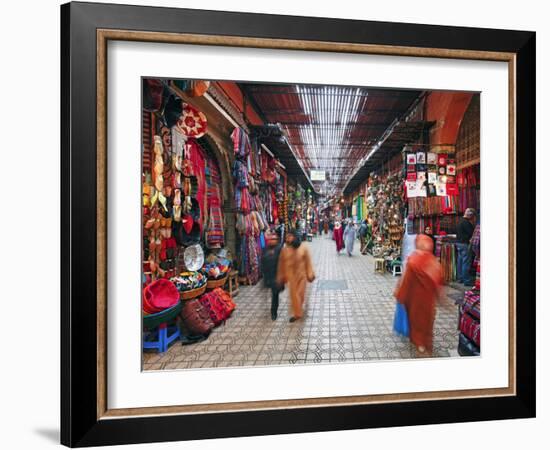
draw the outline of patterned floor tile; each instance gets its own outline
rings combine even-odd
[[[176,342],[163,354],[148,352],[143,355],[143,370],[166,370],[195,369],[205,367],[224,367],[286,365],[353,362],[384,359],[407,359],[419,357],[408,340],[397,336],[392,331],[395,302],[393,295],[397,278],[387,274],[374,274],[372,257],[360,255],[357,249],[351,258],[337,253],[333,241],[324,237],[317,237],[309,244],[317,277],[316,281],[309,286],[304,318],[292,324],[288,322],[288,288],[281,295],[277,321],[272,321],[270,315],[270,292],[259,283],[255,286],[241,286],[239,295],[234,299],[237,307],[232,316],[203,342],[187,345]],[[434,330],[434,357],[456,357],[457,337],[457,308],[453,301],[462,295],[460,290],[447,286],[446,298],[438,308]]]

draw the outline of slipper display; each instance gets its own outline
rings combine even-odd
[[[173,201],[173,215],[174,221],[178,222],[181,221],[181,215],[182,211],[181,202],[181,193],[180,189],[175,189]]]

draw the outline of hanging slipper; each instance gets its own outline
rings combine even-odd
[[[160,254],[162,246],[162,239],[160,233],[161,232],[157,232],[155,242],[156,243],[155,250],[155,255],[154,253],[155,261],[159,262],[158,261],[160,260]]]
[[[180,222],[181,220],[182,207],[179,205],[175,205],[173,208],[173,220],[176,222]]]
[[[188,157],[186,155],[186,159],[183,161],[182,166],[182,172],[184,175],[185,176],[192,176],[193,174],[193,169],[190,161]],[[186,150],[188,146],[186,144]]]
[[[161,174],[156,177],[154,185],[159,195],[161,196],[164,185],[164,179],[162,174]]]
[[[155,221],[155,219],[153,218],[151,218],[147,220],[145,224],[145,229],[149,229],[153,228]]]
[[[154,222],[153,226],[154,230],[159,230],[160,228],[160,219],[157,217]]]
[[[190,196],[186,196],[184,202],[184,212],[190,212],[192,209],[192,199]]]
[[[149,242],[149,255],[153,257],[156,249],[156,240],[154,239]]]
[[[153,259],[154,258],[150,257],[148,263],[149,261],[149,264],[150,270],[152,274],[156,273],[157,269],[157,265]]]
[[[142,203],[144,207],[146,207],[150,206],[150,193],[151,189],[149,185],[148,184],[144,184],[142,190]]]
[[[187,234],[190,234],[193,227],[194,222],[193,217],[189,214],[185,214],[182,219],[183,228]]]
[[[172,218],[164,218],[161,222],[162,226],[161,231],[162,237],[165,239],[170,239],[172,235]]]
[[[176,171],[181,172],[182,168],[182,155],[180,154],[176,154],[173,159],[173,165]]]
[[[159,202],[163,208],[164,211],[168,211],[167,204],[167,199],[162,192],[159,192],[158,197]]]
[[[180,206],[181,204],[181,191],[180,189],[176,189],[174,193],[174,197],[173,204],[175,206]]]
[[[151,186],[150,191],[152,195],[150,195],[150,207],[154,207],[156,203],[158,200],[158,194],[157,190],[153,187],[152,188]]]

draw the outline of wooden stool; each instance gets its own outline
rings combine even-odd
[[[374,261],[374,269],[375,273],[384,273],[385,271],[385,262],[384,258],[375,258]]]
[[[229,289],[229,293],[231,297],[235,297],[239,292],[239,286],[238,271],[234,270],[232,270],[229,274],[228,279]]]

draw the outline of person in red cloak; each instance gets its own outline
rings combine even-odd
[[[436,311],[436,302],[440,296],[443,283],[443,275],[441,266],[433,254],[433,243],[429,236],[423,235],[418,235],[415,242],[416,250],[409,256],[404,274],[394,293],[396,299],[406,307],[409,319],[410,339],[420,354],[429,355],[433,352],[433,328]]]
[[[334,227],[333,234],[333,239],[335,240],[336,244],[336,249],[338,253],[344,248],[343,233],[343,228],[340,223],[341,222],[336,222]]]

